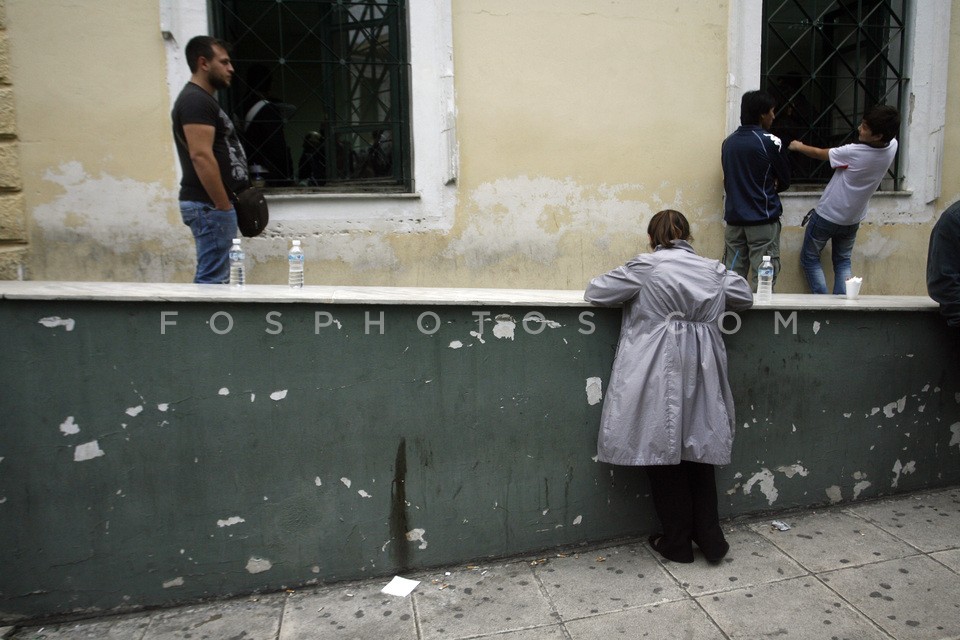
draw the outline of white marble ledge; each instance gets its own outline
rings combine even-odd
[[[583,298],[583,290],[565,290],[344,286],[306,286],[298,290],[280,285],[248,285],[240,289],[222,285],[201,285],[178,283],[57,282],[52,281],[0,281],[0,299],[49,300],[142,301],[151,302],[227,302],[403,305],[518,306],[591,307]],[[840,296],[800,294],[774,294],[772,302],[754,305],[758,309],[803,310],[938,310],[938,305],[927,296],[862,296],[854,301]]]

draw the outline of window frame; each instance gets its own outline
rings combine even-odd
[[[947,61],[949,56],[950,0],[925,0],[910,3],[907,14],[907,48],[903,73],[910,78],[902,121],[899,151],[901,158],[902,188],[898,191],[880,191],[872,199],[868,210],[874,223],[930,220],[935,214],[933,203],[941,196],[941,183],[946,105]],[[762,31],[762,0],[732,0],[730,7],[730,29],[728,35],[727,134],[739,127],[739,105],[742,94],[760,86]],[[785,224],[798,225],[804,214],[817,203],[823,190],[791,191],[782,192]]]
[[[454,89],[452,26],[452,0],[438,0],[429,2],[408,1],[408,36],[410,73],[411,193],[340,193],[320,192],[267,194],[271,212],[271,229],[282,235],[299,235],[323,232],[364,231],[414,232],[432,230],[449,230],[453,225],[459,164]],[[183,52],[186,43],[195,35],[211,33],[206,0],[159,0],[161,30],[165,43],[167,62],[167,82],[171,105],[190,76]],[[175,154],[171,154],[179,182],[180,170]]]

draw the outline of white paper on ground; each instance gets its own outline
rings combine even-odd
[[[407,596],[418,586],[420,581],[408,579],[396,576],[382,589],[382,593],[403,597]]]

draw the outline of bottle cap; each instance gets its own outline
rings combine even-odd
[[[763,262],[764,261],[770,261],[771,259],[771,257],[766,255],[762,257]]]
[[[299,246],[300,244],[300,240],[295,239],[293,240],[292,241],[292,245],[295,246]]]
[[[235,238],[231,241],[234,245],[238,245],[241,243],[241,239],[239,238]]]

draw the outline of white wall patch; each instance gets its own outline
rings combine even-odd
[[[372,498],[372,497],[369,493],[364,490],[358,490],[358,494],[363,498]]]
[[[763,468],[760,472],[754,474],[743,486],[743,492],[745,495],[750,494],[754,485],[759,485],[761,493],[767,498],[769,506],[777,500],[779,494],[775,486],[775,478],[772,472],[768,468]]]
[[[787,478],[791,478],[795,475],[799,475],[805,478],[809,473],[809,471],[799,463],[787,466],[786,465],[778,467],[776,470],[781,473],[787,476]]]
[[[125,412],[128,416],[134,417],[140,414],[143,410],[143,406],[141,404],[140,406],[132,407],[126,409]]]
[[[278,401],[286,398],[288,390],[279,390],[270,394],[270,398],[275,401]]]
[[[218,393],[219,395],[224,396],[229,395],[229,389],[226,387],[222,387],[224,388],[219,389]]]
[[[184,586],[184,580],[182,577],[178,577],[171,580],[161,583],[164,589],[175,587]]]
[[[842,495],[841,490],[839,486],[833,485],[825,490],[826,495],[832,504],[839,503],[842,499]]]
[[[948,446],[960,445],[960,422],[956,422],[949,426],[952,436]]]
[[[97,440],[93,440],[93,441],[75,446],[74,461],[77,462],[90,460],[99,457],[106,455],[99,447]]]
[[[161,403],[157,405],[157,409],[161,412],[167,412],[169,408],[169,404],[167,403]]]
[[[267,559],[256,557],[250,557],[246,566],[246,569],[249,573],[254,574],[265,572],[272,568],[272,563]]]
[[[854,487],[854,492],[853,497],[855,501],[858,498],[861,492],[871,486],[873,484],[870,482],[865,480],[857,483]]]
[[[582,522],[582,515],[577,515],[572,522],[572,525],[576,526],[581,524]]]
[[[322,481],[320,477],[318,476],[316,476],[314,482],[315,486],[319,487],[322,486]]]
[[[73,435],[79,433],[80,429],[78,425],[74,422],[74,416],[68,416],[65,421],[61,424],[59,428],[61,432],[65,435]]]
[[[352,483],[350,479],[345,477],[343,477],[339,480],[348,488],[350,488]]]
[[[234,516],[229,518],[217,521],[217,526],[221,528],[231,526],[246,522],[242,517]]]
[[[894,416],[894,412],[901,413],[904,411],[906,403],[906,396],[905,396],[884,406],[883,411],[886,417],[890,418]]]
[[[586,385],[585,389],[587,397],[588,404],[592,406],[598,404],[602,399],[602,382],[600,377],[591,377],[586,379]]]
[[[459,349],[463,347],[463,343],[455,340],[449,343],[448,347],[452,349]]]
[[[516,324],[515,320],[510,316],[506,314],[502,314],[495,317],[496,323],[493,329],[493,334],[496,338],[514,340]]]
[[[406,539],[411,542],[415,542],[419,541],[421,543],[418,548],[422,550],[427,548],[428,544],[424,537],[425,533],[425,529],[419,528],[415,528],[405,534]]]
[[[815,335],[818,334],[820,329],[821,325],[819,321],[814,321],[813,324],[813,332]]]
[[[897,459],[892,470],[894,477],[891,483],[891,488],[897,488],[901,474],[911,474],[915,472],[916,468],[916,461],[910,461],[904,466],[899,459]]]
[[[39,320],[38,323],[48,328],[63,327],[69,332],[73,330],[75,326],[75,321],[72,319],[62,319],[56,316],[46,317]]]

